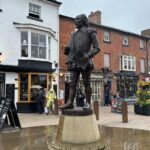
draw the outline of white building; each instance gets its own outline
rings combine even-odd
[[[5,97],[9,97],[13,98],[17,107],[18,111],[23,112],[35,112],[35,100],[32,94],[32,89],[33,85],[41,85],[46,91],[52,85],[56,91],[59,86],[57,77],[54,82],[52,79],[52,74],[56,69],[57,64],[59,64],[59,7],[61,3],[55,0],[0,0],[0,96]]]

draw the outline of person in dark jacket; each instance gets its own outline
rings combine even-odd
[[[44,94],[45,96],[43,88],[42,88],[38,90],[38,93],[36,103],[38,112],[41,114],[44,112],[44,101],[45,99]]]
[[[81,91],[83,90],[79,88],[77,91],[76,98],[76,106],[79,107],[83,107],[84,105],[85,94]]]

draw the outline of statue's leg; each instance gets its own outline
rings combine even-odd
[[[86,105],[82,108],[85,109],[90,109],[91,107],[91,98],[92,90],[90,84],[91,80],[90,75],[91,77],[91,71],[83,71],[82,73],[83,81],[85,89],[86,101]]]
[[[62,106],[59,107],[62,109],[71,109],[75,106],[73,106],[74,100],[76,93],[76,88],[78,81],[80,73],[79,71],[71,71],[70,74],[70,80],[71,80],[69,84],[69,94],[68,98],[67,103]]]

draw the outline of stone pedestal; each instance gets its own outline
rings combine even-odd
[[[58,130],[56,140],[60,142],[74,144],[81,144],[92,143],[97,141],[100,139],[100,135],[98,127],[95,116],[92,110],[82,110],[82,108],[76,108],[72,110],[64,110],[62,113],[64,114],[60,117]]]
[[[83,108],[81,107],[76,107],[73,109],[66,109],[62,110],[62,114],[60,117],[58,128],[55,141],[50,144],[48,144],[50,150],[56,149],[63,150],[98,150],[105,149],[105,145],[100,142],[100,134],[98,126],[95,115],[93,112],[93,110],[83,110]]]

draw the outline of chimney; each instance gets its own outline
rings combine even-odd
[[[141,35],[148,37],[150,37],[150,28],[148,29],[144,29],[146,30],[141,31]]]
[[[101,11],[94,11],[96,12],[91,12],[89,16],[88,15],[89,21],[90,22],[96,24],[101,25]]]

